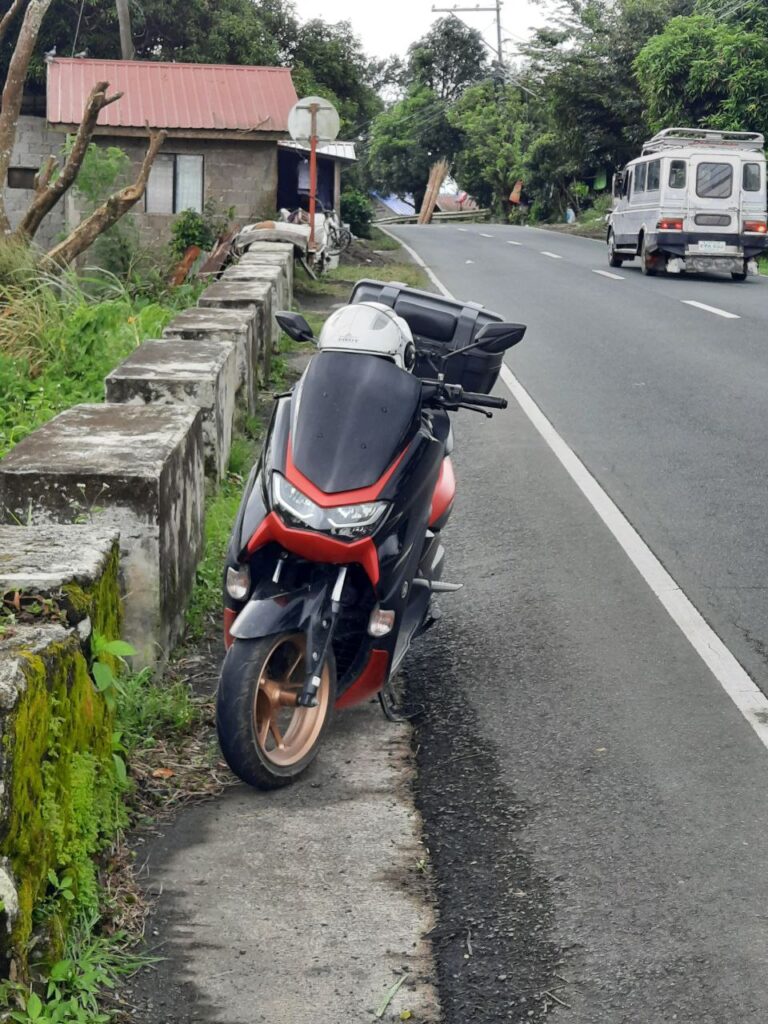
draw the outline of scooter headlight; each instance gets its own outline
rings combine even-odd
[[[378,501],[325,508],[321,507],[287,481],[281,474],[274,472],[272,477],[273,483],[273,502],[289,525],[296,525],[346,538],[359,538],[371,535],[382,518],[388,506],[388,502]]]

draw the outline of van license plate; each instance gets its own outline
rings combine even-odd
[[[726,241],[706,240],[698,242],[698,250],[701,252],[712,253],[725,251],[726,247]]]

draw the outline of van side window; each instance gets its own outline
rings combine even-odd
[[[635,175],[635,193],[645,192],[646,182],[646,176],[647,164],[644,163],[636,165],[634,173]]]
[[[757,163],[745,163],[743,167],[743,190],[751,192],[759,192],[761,188],[761,165]]]
[[[733,188],[733,168],[731,164],[723,163],[705,162],[698,165],[697,170],[696,189],[698,197],[707,198],[727,198],[731,196]]]
[[[658,159],[648,163],[647,180],[647,191],[658,191],[660,187],[660,160]]]
[[[672,160],[670,165],[669,184],[670,188],[677,189],[682,189],[686,187],[686,162],[682,160]]]

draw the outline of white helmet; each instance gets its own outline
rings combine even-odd
[[[318,340],[318,349],[352,352],[380,356],[391,360],[399,367],[409,372],[413,370],[416,352],[411,331],[406,321],[390,307],[378,302],[365,302],[346,306],[333,313],[324,324]]]

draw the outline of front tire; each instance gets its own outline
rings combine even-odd
[[[306,639],[303,633],[291,633],[255,640],[235,640],[227,654],[222,668],[216,700],[216,722],[220,747],[229,767],[242,781],[258,789],[271,790],[287,785],[303,772],[314,760],[332,718],[336,695],[336,671],[332,652],[328,657],[322,675],[315,708],[300,708],[295,704],[304,684],[306,650]]]

